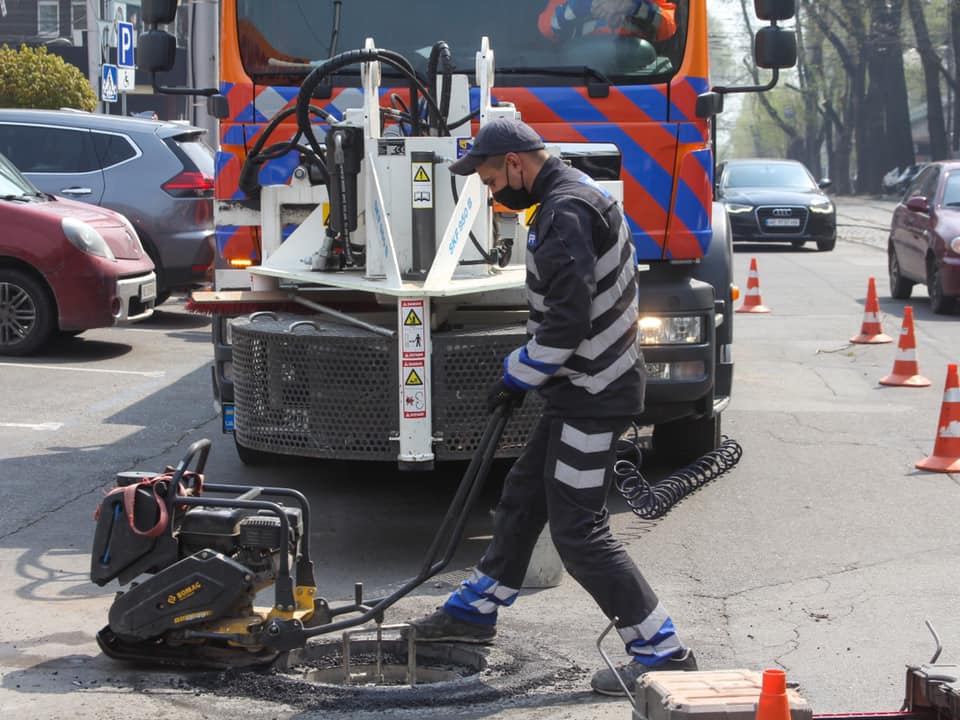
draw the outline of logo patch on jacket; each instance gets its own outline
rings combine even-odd
[[[537,245],[537,235],[535,231],[531,230],[528,232],[527,243],[527,249],[535,249]]]

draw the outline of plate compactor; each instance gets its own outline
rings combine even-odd
[[[109,623],[96,636],[103,653],[116,659],[194,668],[220,669],[280,665],[289,651],[304,647],[309,638],[382,619],[386,609],[447,566],[459,543],[468,515],[485,481],[512,407],[503,402],[492,413],[476,451],[424,559],[420,572],[388,596],[367,601],[358,582],[353,603],[335,607],[318,595],[310,553],[310,507],[303,493],[285,488],[205,483],[203,473],[211,441],[203,439],[193,443],[177,466],[162,473],[119,473],[116,486],[97,507],[90,579],[101,587],[116,578],[122,586],[109,610]],[[255,606],[257,593],[274,585],[273,607]]]

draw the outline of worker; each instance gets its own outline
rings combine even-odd
[[[664,0],[550,0],[539,16],[538,25],[541,34],[548,39],[557,41],[590,35],[614,33],[622,35],[638,36],[651,41],[664,41],[676,34],[675,3]]]
[[[516,211],[538,204],[526,240],[526,282],[529,310],[528,341],[505,357],[503,374],[488,391],[488,410],[503,402],[519,405],[527,391],[537,390],[545,402],[542,414],[507,477],[493,519],[493,538],[472,574],[434,613],[412,622],[418,641],[489,643],[495,636],[499,609],[514,603],[539,536],[548,521],[551,537],[568,572],[591,594],[607,617],[618,617],[617,627],[631,660],[616,670],[630,688],[641,674],[651,669],[696,670],[694,654],[681,643],[668,612],[609,528],[606,498],[612,482],[617,440],[643,409],[645,374],[637,337],[638,309],[633,243],[626,220],[614,197],[589,177],[548,154],[539,135],[521,120],[499,119],[483,125],[468,153],[449,166],[454,175],[477,174],[499,203]],[[606,668],[592,677],[592,689],[604,694],[623,694],[615,674]]]

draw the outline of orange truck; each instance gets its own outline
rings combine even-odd
[[[755,36],[755,62],[773,73],[768,85],[743,87],[711,87],[707,0],[612,0],[488,0],[482,7],[434,0],[389,5],[369,0],[220,0],[215,88],[156,88],[208,96],[208,110],[220,121],[216,176],[217,263],[214,289],[193,294],[192,307],[213,316],[213,388],[225,422],[245,463],[265,462],[280,456],[393,461],[407,469],[428,469],[435,461],[468,458],[476,448],[485,421],[484,390],[499,374],[503,357],[527,340],[523,242],[527,215],[500,208],[476,180],[452,177],[447,165],[467,150],[478,127],[498,117],[520,117],[542,136],[549,150],[589,175],[620,199],[636,246],[641,315],[639,335],[648,375],[646,410],[636,423],[652,427],[654,451],[679,465],[719,446],[722,414],[731,397],[734,287],[727,215],[714,201],[714,120],[729,92],[767,91],[796,59],[795,34],[779,24],[794,16],[794,0],[755,0],[756,17],[767,22]],[[177,3],[156,0],[144,8],[149,30],[139,37],[138,66],[154,73],[171,68],[173,38],[160,27],[174,19]],[[498,453],[516,457],[540,407],[533,398],[511,419]]]

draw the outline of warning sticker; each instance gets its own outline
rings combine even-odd
[[[425,369],[422,361],[403,362],[403,417],[409,419],[426,418],[426,402]]]
[[[406,300],[401,302],[402,334],[402,353],[404,359],[421,358],[425,357],[424,312],[424,300]]]
[[[412,208],[428,209],[433,207],[433,190],[431,178],[432,166],[428,163],[411,163],[412,179]]]

